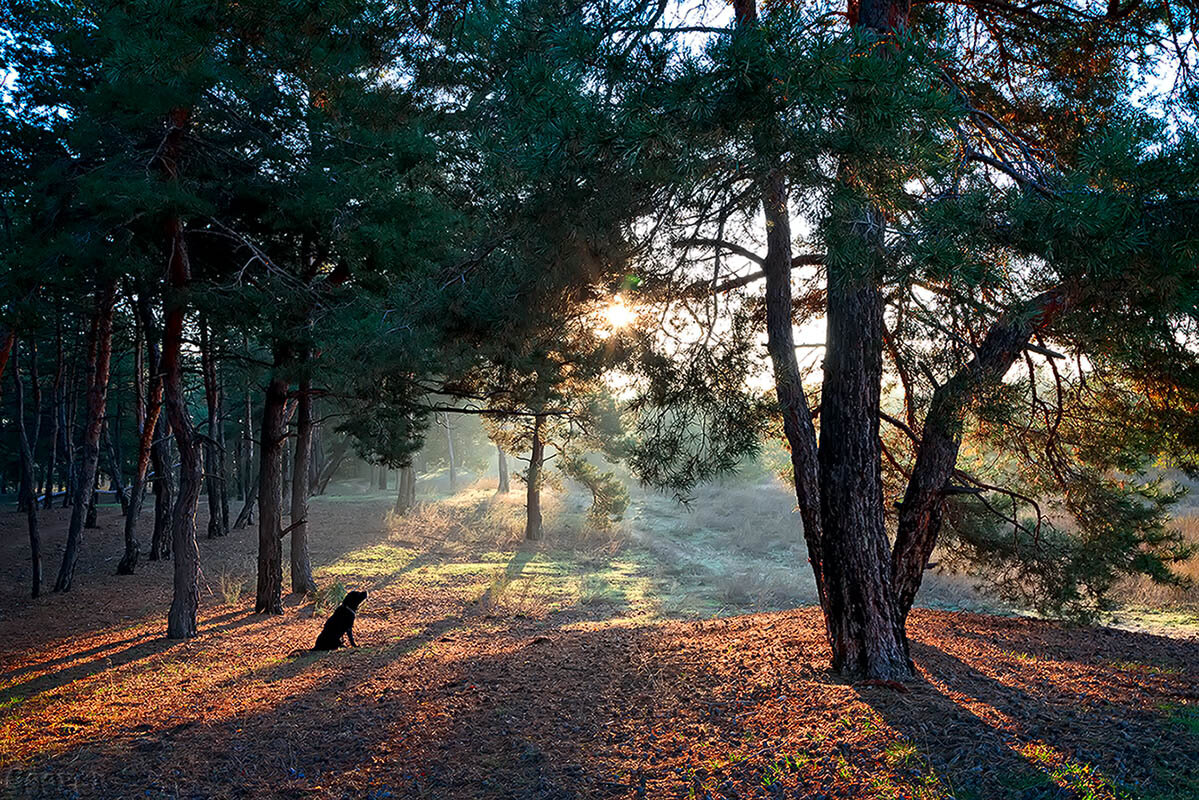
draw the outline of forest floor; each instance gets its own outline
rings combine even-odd
[[[549,500],[549,539],[535,547],[520,543],[521,506],[516,495],[494,502],[481,486],[401,519],[391,518],[389,498],[339,496],[314,499],[311,514],[313,560],[322,592],[317,598],[288,598],[281,618],[251,614],[256,536],[248,530],[202,543],[201,635],[183,643],[163,639],[170,588],[170,563],[146,563],[133,578],[112,575],[121,548],[119,516],[105,508],[99,530],[88,531],[73,591],[31,602],[24,597],[28,569],[23,517],[5,511],[0,528],[0,794],[16,797],[543,798],[1175,798],[1199,798],[1199,638],[1108,628],[1080,628],[1027,618],[927,609],[915,611],[910,628],[919,678],[902,691],[847,682],[829,671],[818,609],[738,614],[804,600],[805,587],[780,580],[782,571],[807,575],[801,554],[772,546],[751,516],[738,516],[749,548],[730,565],[713,561],[702,536],[646,539],[636,528],[662,509],[640,503],[620,533],[587,533],[570,495]],[[360,647],[322,655],[307,653],[329,609],[347,587],[371,590],[354,627]],[[45,518],[46,572],[54,579],[67,512],[52,511]],[[931,605],[971,608],[971,595],[949,580],[932,579]]]

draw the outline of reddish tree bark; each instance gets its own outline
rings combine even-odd
[[[138,405],[138,418],[139,432],[137,458],[130,492],[129,507],[124,524],[125,550],[117,569],[117,574],[133,574],[139,561],[140,545],[136,533],[144,501],[147,476],[151,461],[155,435],[163,403],[163,387],[161,357],[153,332],[154,322],[148,299],[143,294],[136,297],[133,303],[139,319],[149,373],[148,381],[143,381],[140,357],[137,367]],[[143,393],[141,388],[143,383],[147,386]]]

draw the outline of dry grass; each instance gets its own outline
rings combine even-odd
[[[707,484],[687,507],[682,508],[670,498],[653,492],[635,491],[626,528],[631,543],[648,551],[659,579],[671,586],[665,594],[666,611],[683,616],[785,609],[815,603],[817,598],[792,489],[776,479],[754,484],[732,481]],[[927,574],[916,605],[949,610],[995,611],[1004,609],[996,600],[977,590],[968,577],[935,570]]]

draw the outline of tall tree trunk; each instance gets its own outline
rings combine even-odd
[[[244,398],[243,425],[242,437],[243,459],[241,466],[243,471],[244,497],[247,503],[251,502],[250,494],[257,485],[257,481],[254,466],[255,462],[253,416],[253,405],[251,387],[247,381]],[[244,342],[245,346],[248,351],[248,342]]]
[[[160,355],[153,331],[153,316],[148,299],[143,292],[134,299],[134,306],[138,316],[145,352],[144,363],[148,366],[149,376],[148,381],[143,382],[141,357],[136,368],[138,392],[138,415],[139,432],[137,458],[130,493],[129,509],[124,522],[125,551],[117,569],[117,574],[134,574],[140,556],[140,544],[137,538],[137,531],[146,491],[146,480],[151,461],[155,435],[163,401],[163,386]],[[141,387],[144,382],[147,387],[143,396]],[[152,558],[157,556],[152,547]]]
[[[314,425],[313,421],[310,379],[306,376],[300,381],[297,405],[297,423],[291,490],[290,528],[291,588],[293,593],[303,595],[315,593],[317,587],[313,578],[308,546],[308,530],[309,464],[311,456]]]
[[[65,551],[55,586],[55,591],[69,591],[72,584],[90,494],[94,487],[98,468],[100,439],[105,413],[109,380],[115,295],[115,282],[105,280],[96,292],[96,307],[89,332],[87,389],[87,419],[83,442],[83,456],[77,480],[76,491]]]
[[[510,493],[510,479],[506,456],[502,448],[497,443],[496,448],[498,456],[498,461],[499,481],[497,490],[497,494],[504,495]]]
[[[222,401],[211,329],[206,320],[201,320],[201,356],[207,415],[208,437],[205,442],[205,461],[208,466],[206,481],[209,516],[207,531],[208,538],[218,538],[228,534],[228,507],[225,495],[226,478],[223,452],[224,448],[223,425],[221,418]]]
[[[890,556],[884,518],[879,433],[883,299],[873,276],[859,276],[857,264],[848,271],[829,264],[827,340],[821,408],[820,459],[822,498],[825,613],[832,641],[834,667],[845,674],[862,674],[875,679],[904,679],[912,676],[912,670],[891,576]]]
[[[457,489],[456,467],[452,427],[451,416],[447,411],[444,415],[445,421],[445,427],[447,438],[447,445],[449,468],[449,490],[451,494],[455,494]]]
[[[59,440],[61,430],[60,421],[62,415],[64,363],[62,340],[62,312],[59,308],[56,312],[56,338],[55,375],[52,389],[51,408],[51,432],[47,473],[47,488],[44,499],[44,508],[48,509],[52,507],[55,484],[55,474],[57,470],[57,458],[60,445]]]
[[[764,181],[762,200],[767,229],[767,254],[764,262],[767,346],[772,361],[776,393],[783,419],[785,436],[790,451],[797,499],[806,545],[820,600],[824,604],[820,477],[816,433],[810,408],[802,383],[802,376],[795,353],[793,326],[793,305],[791,281],[792,261],[790,223],[785,184],[781,175],[775,171]]]
[[[153,443],[151,447],[151,463],[154,474],[153,487],[155,497],[154,524],[149,560],[154,561],[171,557],[170,535],[175,486],[169,446],[171,431],[166,415],[160,414],[153,435]]]
[[[36,442],[32,446],[26,433],[23,384],[19,372],[19,345],[10,344],[11,358],[11,368],[15,390],[16,410],[16,425],[20,451],[21,471],[20,492],[25,504],[30,542],[31,564],[31,597],[36,598],[41,594],[42,576],[41,544],[38,517],[38,505],[33,495],[34,465],[32,452]]]
[[[183,394],[181,356],[185,308],[182,297],[190,276],[181,223],[176,220],[172,223],[171,237],[174,243],[170,269],[171,292],[165,321],[162,366],[166,410],[180,459],[179,482],[171,517],[170,536],[173,559],[173,597],[168,616],[167,636],[172,639],[189,638],[196,634],[199,597],[199,555],[196,534],[196,517],[201,489],[203,465],[201,452]]]
[[[785,179],[775,168],[762,181],[762,198],[767,230],[768,251],[764,271],[767,282],[767,332],[778,397],[791,454],[797,496],[835,668],[845,673],[885,679],[910,678],[912,671],[893,586],[884,524],[878,419],[881,372],[882,299],[877,287],[877,265],[828,265],[828,334],[821,408],[821,430],[817,441],[794,353],[790,278],[792,259]],[[757,22],[756,0],[734,0],[735,16],[739,30],[750,30]],[[870,223],[866,231],[852,230],[850,235],[872,237],[881,232],[881,219],[873,209],[863,209]],[[851,9],[856,24],[860,4]],[[866,16],[874,20],[874,9],[867,9]]]
[[[166,410],[180,459],[179,485],[171,520],[171,538],[173,554],[173,597],[168,615],[167,636],[172,639],[189,638],[196,634],[199,598],[199,554],[196,536],[196,519],[203,473],[203,459],[183,392],[181,355],[186,306],[186,294],[191,276],[182,220],[173,216],[167,222],[167,237],[170,248],[162,356],[162,367]],[[173,109],[170,114],[168,131],[164,147],[163,165],[170,180],[177,180],[177,165],[183,137],[190,120],[188,109]]]
[[[398,515],[403,515],[415,506],[416,491],[415,487],[416,481],[415,469],[410,462],[401,466],[399,471],[397,499],[393,512]]]
[[[386,465],[380,464],[378,467],[378,474],[377,472],[378,479],[377,488],[382,491],[386,491],[388,488],[388,470]]]
[[[255,613],[282,614],[282,518],[281,505],[282,475],[282,455],[286,439],[285,418],[288,384],[281,374],[282,368],[288,361],[284,347],[277,345],[275,350],[274,369],[266,390],[261,427],[260,464],[258,486],[259,532],[256,605]]]
[[[887,267],[884,213],[868,199],[868,188],[855,185],[861,171],[852,163],[867,156],[854,154],[845,157],[839,169],[842,218],[834,221],[834,235],[844,239],[844,247],[830,247],[827,269],[827,328],[819,450],[822,497],[825,610],[832,641],[834,666],[844,673],[879,679],[908,679],[914,674],[892,575],[890,549],[886,533],[879,433],[884,305],[881,286]],[[850,5],[851,24],[879,35],[881,39],[906,25],[907,0],[861,0]],[[861,87],[849,99],[850,118],[869,116],[870,87]],[[871,58],[888,59],[888,44],[878,44]],[[837,250],[855,254],[852,259]]]
[[[527,494],[526,501],[527,513],[525,539],[532,541],[540,540],[543,535],[543,526],[540,491],[541,485],[541,474],[544,462],[544,443],[541,437],[545,415],[537,414],[534,419],[531,452],[527,478]]]

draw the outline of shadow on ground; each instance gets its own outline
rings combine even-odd
[[[259,710],[211,722],[198,718],[97,739],[66,753],[43,756],[10,777],[16,796],[53,797],[65,785],[82,785],[93,796],[545,798],[640,797],[933,797],[982,798],[1185,797],[1194,786],[1196,739],[1172,726],[1159,707],[1195,690],[1194,672],[1136,673],[1129,686],[1095,686],[1111,674],[1089,664],[1069,662],[1067,668],[1015,661],[1036,693],[999,677],[1009,665],[990,650],[969,650],[970,639],[943,640],[935,633],[960,620],[946,614],[920,613],[914,656],[925,677],[908,694],[847,684],[825,670],[818,615],[812,610],[701,623],[574,629],[549,619],[531,625],[520,619],[497,628],[466,608],[394,641],[280,665],[262,679],[269,684],[286,684],[307,668],[321,670],[301,691]],[[1199,655],[1194,645],[1091,631],[1032,630],[1025,640],[980,616],[968,622],[980,636],[1026,646],[1068,636],[1086,650],[1095,635],[1151,660]]]

